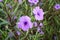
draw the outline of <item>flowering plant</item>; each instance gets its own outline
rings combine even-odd
[[[53,0],[0,0],[0,40],[60,40],[60,18],[59,20],[60,16],[60,3],[59,5],[60,1],[58,0],[59,1]]]

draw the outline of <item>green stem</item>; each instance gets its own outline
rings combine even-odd
[[[20,4],[18,4],[15,9],[14,12],[14,14],[17,12],[19,5]]]
[[[38,39],[37,38],[38,31],[37,33],[36,31],[36,37],[35,35],[34,40]]]
[[[0,31],[1,32],[3,36],[5,36],[4,32],[1,30]]]
[[[11,24],[9,22],[4,20],[5,19],[0,18],[0,20],[6,23]]]
[[[25,40],[23,39],[26,38],[29,32],[30,31],[27,31],[25,36],[22,38],[21,39],[21,40]]]
[[[6,2],[9,0],[5,0],[5,5],[6,3]]]

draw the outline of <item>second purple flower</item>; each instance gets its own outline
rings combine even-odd
[[[36,20],[43,20],[44,13],[42,8],[41,10],[38,5],[37,8],[36,6],[33,10],[33,13],[35,17]]]
[[[35,5],[40,1],[38,0],[28,0],[28,2],[32,3],[30,4],[35,4]]]

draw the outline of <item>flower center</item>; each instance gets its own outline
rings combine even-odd
[[[36,0],[33,1],[36,2]]]
[[[27,22],[24,22],[24,25],[27,25]]]
[[[57,8],[59,7],[58,5]]]
[[[37,13],[38,16],[41,16],[39,15],[41,14]]]

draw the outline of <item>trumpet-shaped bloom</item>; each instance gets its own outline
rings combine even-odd
[[[19,22],[17,24],[18,28],[20,28],[24,31],[28,31],[30,27],[31,29],[32,27],[32,23],[30,17],[26,16],[22,16],[21,18],[20,16]]]
[[[43,20],[44,16],[43,18],[44,14],[43,9],[40,9],[38,5],[37,8],[36,6],[33,10],[33,13],[35,17],[36,20]]]
[[[60,9],[60,4],[57,4],[53,7],[57,10]]]
[[[30,2],[32,4],[36,4],[40,1],[38,0],[28,0],[28,2]]]

